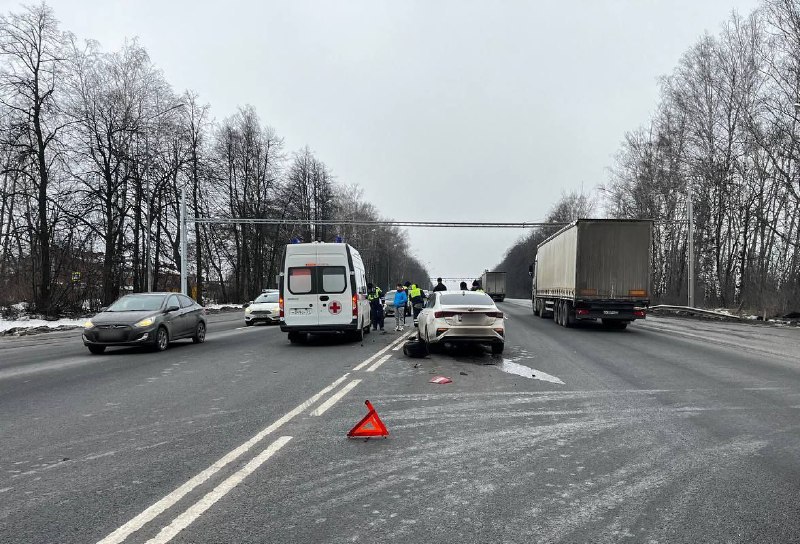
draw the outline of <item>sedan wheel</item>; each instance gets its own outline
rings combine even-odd
[[[192,338],[193,343],[202,343],[205,341],[206,333],[206,326],[204,322],[200,321],[197,326],[194,336]]]
[[[106,346],[100,345],[87,345],[88,348],[91,353],[97,355],[102,354],[105,352]]]
[[[159,327],[156,333],[154,347],[156,351],[163,351],[167,349],[169,345],[169,339],[167,331],[165,327]]]

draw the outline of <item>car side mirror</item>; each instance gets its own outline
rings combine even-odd
[[[530,265],[529,268],[529,276],[533,277],[533,267],[534,269],[533,265]]]
[[[180,309],[179,306],[175,305],[171,305],[173,306],[168,306],[165,311],[165,313],[168,313],[179,310]]]

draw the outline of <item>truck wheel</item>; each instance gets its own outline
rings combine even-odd
[[[553,306],[553,312],[552,318],[555,323],[560,324],[559,317],[560,305],[560,301],[556,301]]]
[[[295,332],[294,331],[288,333],[288,339],[292,344],[296,344],[300,342],[301,340],[301,333]]]
[[[563,324],[566,328],[570,328],[574,326],[575,322],[574,312],[572,308],[572,304],[570,302],[566,302],[564,307]]]
[[[534,316],[538,316],[539,315],[538,306],[538,302],[534,297],[532,300],[532,307]]]

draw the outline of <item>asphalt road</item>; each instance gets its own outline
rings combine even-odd
[[[0,543],[159,542],[400,542],[406,543],[539,542],[800,542],[800,329],[658,318],[632,324],[626,331],[609,331],[593,325],[570,330],[533,316],[528,306],[505,302],[508,340],[503,358],[478,350],[450,351],[419,360],[403,357],[397,333],[368,335],[364,344],[325,340],[293,346],[276,327],[242,327],[242,313],[212,315],[206,344],[179,343],[162,354],[122,348],[92,357],[80,343],[79,331],[0,340]],[[389,439],[348,440],[344,433],[366,413],[364,399],[371,401],[391,432]],[[428,383],[437,374],[454,381],[442,386]]]

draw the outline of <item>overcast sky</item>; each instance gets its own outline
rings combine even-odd
[[[193,89],[210,105],[217,120],[232,114],[240,104],[253,104],[264,122],[276,128],[290,151],[308,144],[343,183],[358,183],[385,216],[401,220],[532,221],[541,220],[563,191],[592,190],[604,181],[624,133],[646,122],[658,101],[658,77],[672,71],[683,52],[706,31],[715,34],[733,9],[747,15],[760,2],[753,0],[504,1],[500,2],[378,0],[303,1],[49,0],[65,30],[99,41],[105,50],[117,49],[125,37],[137,36],[177,91]],[[473,276],[496,264],[523,231],[414,229],[408,232],[413,249],[434,276]],[[18,9],[19,2],[2,2],[3,12]]]

